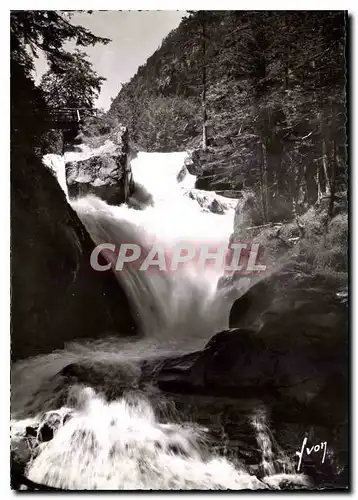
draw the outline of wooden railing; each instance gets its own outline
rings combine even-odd
[[[85,117],[92,116],[97,111],[90,108],[52,108],[50,111],[50,116],[51,124],[54,128],[59,129],[74,128],[78,128],[81,123]]]

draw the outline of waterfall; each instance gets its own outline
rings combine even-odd
[[[200,445],[200,431],[189,425],[185,426],[172,423],[160,423],[156,417],[152,408],[146,401],[141,399],[130,401],[124,399],[108,404],[90,390],[86,390],[78,397],[82,400],[77,412],[56,434],[29,468],[28,477],[33,481],[67,489],[139,489],[143,490],[162,489],[251,489],[264,488],[263,484],[244,470],[238,470],[227,460],[219,457],[205,458],[204,447]]]
[[[202,191],[194,189],[196,177],[190,174],[184,166],[186,153],[139,153],[137,158],[132,161],[132,169],[134,181],[143,186],[152,195],[153,203],[142,210],[131,208],[127,205],[111,206],[92,195],[70,202],[76,211],[96,244],[112,242],[117,246],[127,242],[139,244],[143,248],[149,248],[155,243],[159,243],[169,250],[181,242],[189,242],[198,247],[202,243],[214,246],[227,245],[232,231],[236,201],[208,192],[204,195]],[[200,348],[214,333],[227,326],[228,310],[229,306],[216,291],[218,280],[223,272],[209,268],[202,271],[192,266],[176,272],[141,272],[127,266],[116,275],[129,296],[135,311],[139,313],[142,328],[146,337],[160,339],[161,343],[180,345],[183,349],[190,350]],[[208,208],[213,200],[219,202],[224,210],[223,214],[212,213]]]
[[[48,154],[43,157],[43,163],[46,167],[50,169],[57,179],[58,183],[65,194],[67,200],[69,200],[68,190],[66,181],[66,177],[65,162],[63,157],[59,155],[52,154]]]
[[[73,343],[58,351],[17,362],[12,372],[12,442],[16,444],[24,438],[27,426],[34,426],[38,433],[34,439],[36,451],[24,474],[32,481],[63,489],[167,490],[190,489],[253,489],[280,488],[279,470],[273,464],[275,455],[266,421],[254,416],[251,421],[261,450],[263,474],[260,479],[243,464],[216,453],[210,443],[207,429],[191,421],[186,422],[172,411],[165,413],[166,419],[157,415],[158,396],[163,405],[164,396],[138,389],[139,362],[164,353],[181,353],[202,348],[212,335],[227,326],[229,305],[217,289],[217,283],[223,271],[208,268],[200,271],[193,265],[176,272],[142,272],[130,267],[114,273],[128,294],[134,311],[138,313],[144,337],[136,340],[108,339],[86,343]],[[96,244],[132,242],[147,247],[158,241],[168,249],[183,241],[195,244],[227,245],[232,228],[237,200],[194,189],[195,179],[184,167],[186,152],[165,154],[141,153],[131,162],[134,180],[152,195],[152,202],[140,210],[129,205],[112,206],[93,196],[70,201]],[[89,370],[99,366],[108,368],[102,389],[66,382],[59,372],[70,363],[85,363]],[[65,178],[65,158],[47,154],[44,162],[54,173],[68,198]],[[57,411],[60,415],[60,425],[49,442],[38,442],[41,425],[51,420]],[[104,397],[105,387],[111,382],[126,388],[122,396],[109,401]],[[292,483],[305,484],[304,476],[295,475],[291,466],[284,478]],[[71,153],[71,160],[81,159],[84,153]],[[70,419],[63,418],[68,412]]]

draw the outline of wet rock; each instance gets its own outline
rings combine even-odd
[[[38,429],[37,438],[38,442],[46,442],[51,440],[58,429],[61,427],[72,417],[73,413],[71,410],[62,409],[60,410],[49,411],[44,414],[40,420]]]
[[[275,287],[272,280],[264,281],[255,286],[234,304],[235,315],[231,313],[230,324],[241,326],[218,334],[209,342],[202,354],[194,364],[188,376],[189,383],[211,390],[234,393],[235,388],[239,397],[241,388],[251,386],[256,393],[260,388],[304,405],[308,405],[316,411],[339,419],[344,415],[346,408],[344,395],[348,380],[348,315],[346,306],[336,299],[334,289],[324,288],[322,281],[318,287],[319,280],[310,278],[301,279],[291,276],[288,284],[288,275],[276,277]],[[326,402],[321,405],[323,398]]]
[[[260,200],[251,192],[247,192],[243,197],[241,202],[236,206],[234,224],[234,232],[233,237],[237,236],[239,240],[242,236],[242,227],[259,226],[262,222],[262,209],[260,204]]]
[[[120,126],[114,136],[112,133],[112,139],[107,139],[94,150],[89,150],[88,157],[79,161],[71,161],[66,163],[66,178],[70,199],[89,194],[93,194],[104,200],[109,204],[116,205],[126,202],[133,191],[134,185],[129,159],[128,133],[126,127]]]
[[[12,441],[11,446],[11,461],[15,467],[16,471],[23,473],[27,464],[30,460],[33,455],[33,449],[36,444],[35,440],[28,439],[21,439],[14,441]]]
[[[220,215],[226,213],[228,210],[235,209],[236,200],[226,198],[215,193],[196,189],[195,191],[188,191],[188,197],[197,202],[204,211],[209,211]]]
[[[256,283],[243,295],[235,301],[230,311],[229,322],[230,328],[260,326],[263,320],[264,315],[270,316],[288,314],[300,320],[305,319],[307,327],[314,324],[333,326],[332,323],[346,315],[346,310],[343,306],[344,302],[339,299],[340,286],[334,277],[327,275],[311,275],[300,272],[289,266],[277,272],[275,272]],[[295,324],[294,318],[291,323]]]
[[[209,207],[209,210],[213,213],[220,214],[224,214],[225,212],[225,210],[223,206],[218,200],[214,199],[211,203]]]
[[[223,395],[234,395],[240,387],[266,387],[273,375],[272,368],[265,358],[265,343],[260,339],[255,337],[255,331],[234,329],[218,333],[209,342],[190,370],[188,377],[188,382],[198,389],[200,388],[218,393],[218,388]]]
[[[39,438],[42,442],[46,442],[51,440],[53,438],[54,434],[53,428],[49,426],[46,422],[45,424],[41,426],[39,433]]]
[[[41,444],[52,440],[58,429],[65,424],[68,419],[72,417],[73,411],[63,408],[59,410],[46,412],[40,417],[38,421],[35,421],[30,425],[22,427],[21,422],[13,422],[11,432],[11,485],[12,489],[41,489],[41,485],[36,484],[26,478],[25,475],[28,464],[38,455]]]
[[[78,384],[93,388],[100,393],[105,395],[110,401],[121,396],[125,390],[137,389],[140,378],[141,371],[139,366],[134,363],[129,363],[122,361],[110,363],[109,361],[105,362],[95,361],[92,360],[88,361],[85,360],[79,363],[72,363],[64,367],[59,373],[60,376],[65,378],[73,384]]]
[[[134,182],[134,186],[130,196],[127,201],[128,207],[139,210],[143,210],[149,206],[153,206],[154,204],[153,196],[148,192],[144,186],[139,183]]]
[[[25,433],[26,437],[37,437],[38,429],[38,427],[31,426],[27,426],[25,430]]]
[[[190,174],[195,175],[199,175],[202,173],[201,164],[201,157],[203,153],[201,149],[194,149],[190,151],[189,150],[187,156],[184,161],[184,164]]]
[[[337,299],[333,282],[324,278],[293,275],[287,272],[273,276],[255,285],[234,304],[230,319],[231,328],[215,335],[184,371],[175,370],[175,359],[171,364],[163,365],[157,376],[158,384],[163,390],[184,393],[192,393],[215,396],[227,396],[233,398],[254,397],[271,402],[284,402],[284,411],[309,412],[309,419],[319,418],[336,422],[341,421],[347,416],[348,352],[348,314],[346,305]]]

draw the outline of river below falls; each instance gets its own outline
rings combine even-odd
[[[25,476],[34,482],[62,489],[111,490],[211,490],[326,488],[335,486],[341,470],[328,452],[324,466],[312,455],[306,464],[305,473],[297,472],[298,456],[303,437],[308,436],[314,443],[330,439],[330,429],[314,427],[305,420],[305,415],[298,415],[295,421],[285,422],[275,408],[275,402],[168,393],[159,390],[149,376],[141,382],[141,365],[149,361],[154,368],[156,359],[191,352],[203,348],[213,334],[227,327],[230,302],[216,290],[220,272],[197,272],[192,269],[180,275],[147,274],[132,270],[116,274],[139,318],[143,335],[139,340],[104,339],[92,342],[73,343],[58,351],[14,363],[12,374],[12,440],[15,445],[23,440],[28,428],[35,429],[34,441],[36,449],[25,470]],[[144,245],[157,240],[169,245],[184,239],[194,242],[228,243],[232,229],[237,201],[194,189],[195,177],[186,170],[184,163],[186,153],[140,153],[132,163],[133,178],[152,195],[154,203],[140,211],[125,205],[114,207],[95,197],[90,196],[70,201],[95,243],[111,242],[117,245],[129,240]],[[85,365],[89,375],[87,383],[75,383],[62,372],[69,365]],[[50,155],[45,162],[55,171],[62,189],[66,191],[64,158]],[[41,426],[55,416],[60,422],[52,439],[41,442]],[[223,214],[213,213],[210,208],[213,198],[222,205]],[[66,160],[76,160],[88,155],[88,151],[81,153],[68,153]],[[91,383],[91,371],[99,368],[101,376]]]

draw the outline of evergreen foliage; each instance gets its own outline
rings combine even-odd
[[[59,74],[50,70],[43,75],[40,86],[45,96],[46,101],[49,107],[54,108],[86,108],[93,109],[96,99],[98,98],[102,83],[106,79],[97,75],[93,68],[92,63],[87,60],[87,55],[79,50],[75,50],[68,62]]]
[[[81,26],[72,25],[70,21],[72,16],[72,11],[59,11],[44,10],[40,11],[12,11],[10,16],[11,56],[11,147],[23,150],[27,147],[31,150],[41,147],[44,153],[51,149],[48,139],[51,135],[49,125],[51,121],[50,111],[48,106],[49,96],[44,94],[43,89],[36,87],[32,75],[34,68],[34,59],[38,57],[40,52],[45,55],[50,67],[47,78],[54,81],[69,78],[69,73],[74,71],[72,82],[72,87],[84,89],[84,85],[89,84],[93,86],[85,94],[85,104],[92,103],[102,79],[96,76],[81,52],[69,53],[64,47],[64,43],[73,40],[77,46],[85,47],[99,43],[107,44],[110,40],[96,36]],[[80,75],[85,68],[85,82]],[[61,107],[63,101],[54,103]],[[81,81],[74,82],[76,75]],[[68,90],[62,88],[62,95]],[[56,97],[60,98],[60,90]]]
[[[325,196],[333,196],[346,188],[345,75],[346,17],[343,11],[199,11],[188,13],[179,26],[166,37],[161,46],[138,71],[131,81],[124,85],[119,94],[113,101],[109,113],[129,127],[130,134],[141,148],[149,151],[180,150],[190,147],[205,147],[199,158],[202,171],[201,186],[211,190],[251,188],[260,199],[262,222],[278,219],[291,213],[294,204],[302,211]],[[177,119],[160,128],[163,113],[177,115]],[[203,144],[204,124],[206,128],[206,145]],[[164,98],[169,99],[163,110]]]

